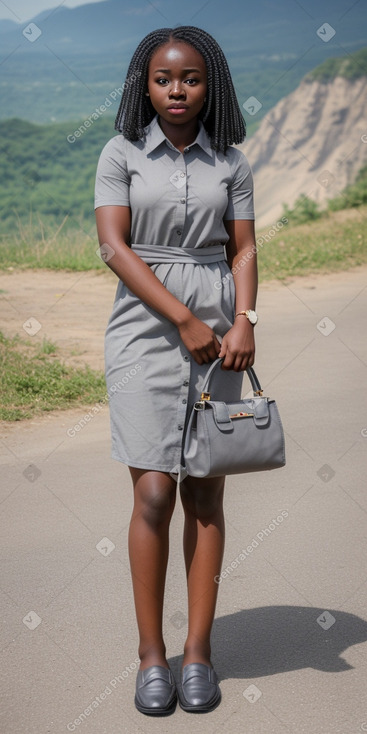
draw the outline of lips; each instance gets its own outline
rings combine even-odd
[[[188,107],[187,105],[179,104],[175,105],[173,104],[168,107],[169,110],[184,110],[188,109]]]

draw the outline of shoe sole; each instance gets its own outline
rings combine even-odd
[[[185,711],[191,713],[207,713],[213,710],[218,705],[221,700],[221,693],[219,690],[215,697],[205,705],[198,706],[194,706],[189,704],[185,704],[180,695],[178,697],[180,707]]]
[[[156,716],[160,716],[169,715],[173,713],[176,707],[177,703],[177,695],[169,705],[163,708],[151,707],[145,707],[140,704],[135,696],[134,702],[136,707],[138,711],[146,715]]]

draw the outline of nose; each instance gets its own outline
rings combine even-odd
[[[175,97],[183,97],[185,96],[185,92],[184,88],[179,80],[175,80],[177,81],[173,81],[170,87],[169,94],[169,96]]]

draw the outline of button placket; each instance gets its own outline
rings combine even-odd
[[[177,168],[175,172],[170,176],[170,180],[177,191],[177,204],[174,231],[178,239],[177,246],[181,246],[181,239],[185,224],[186,216],[186,209],[187,197],[187,166],[182,152],[177,162],[178,166],[182,165],[182,168]],[[188,403],[191,367],[190,360],[190,355],[182,353],[182,377],[181,388],[178,394],[176,420],[176,428],[182,440],[183,436],[182,432],[185,425]],[[190,149],[185,149],[186,154]]]
[[[191,372],[190,356],[187,354],[183,354],[182,369],[182,378],[181,389],[178,396],[177,413],[177,430],[181,432],[183,429],[185,424],[188,400],[189,387],[190,383],[190,370]]]
[[[180,246],[186,218],[186,206],[181,206],[187,202],[187,179],[186,168],[186,164],[183,153],[181,153],[176,162],[178,166],[182,166],[181,168],[177,168],[170,177],[170,181],[177,190],[177,206],[175,214],[174,228],[175,240],[174,242],[175,246]]]

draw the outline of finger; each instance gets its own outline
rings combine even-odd
[[[237,356],[234,360],[233,369],[234,371],[239,372],[243,370],[243,363],[245,362],[246,365],[246,357],[245,359],[239,355],[237,355]]]
[[[246,356],[243,360],[243,362],[246,366],[242,369],[248,369],[248,368],[253,366],[255,360],[254,357],[254,353],[250,353],[250,354]]]
[[[216,353],[211,349],[207,348],[208,349],[201,349],[199,352],[200,355],[202,360],[202,364],[211,362],[212,361],[217,358],[216,357]]]
[[[221,351],[221,344],[216,340],[208,347],[207,347],[206,351],[211,360],[216,360],[219,355]]]
[[[234,360],[233,355],[229,352],[231,351],[227,350],[225,356],[222,366],[223,369],[229,370],[233,369]]]
[[[253,365],[255,360],[254,358],[254,354],[252,351],[247,357],[247,364],[246,368],[254,366]]]
[[[218,357],[218,352],[214,349],[213,349],[208,352],[208,361],[213,361],[217,359]]]
[[[220,347],[220,351],[218,353],[218,357],[225,357],[227,348],[226,349],[226,344],[224,340],[223,340]]]
[[[219,350],[213,346],[212,345],[209,349],[208,347],[205,353],[207,355],[208,359],[212,361],[218,358],[220,350]]]
[[[198,364],[201,365],[203,364],[203,360],[200,351],[199,351],[195,349],[191,351],[191,355]]]
[[[214,342],[214,346],[216,350],[216,351],[218,354],[220,350],[222,346],[222,345],[217,338],[218,337],[215,337]]]

